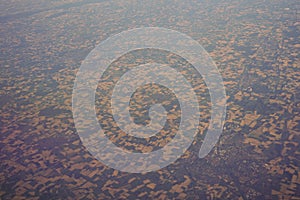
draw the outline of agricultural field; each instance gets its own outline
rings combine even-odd
[[[300,44],[300,5],[298,1],[218,0],[209,1],[191,0],[182,1],[156,0],[151,1],[123,0],[118,1],[94,0],[36,1],[18,0],[2,2],[0,8],[0,51],[0,199],[165,199],[272,199],[285,200],[300,199],[300,60],[299,56]],[[123,31],[140,27],[162,27],[186,34],[201,44],[215,63],[223,79],[226,93],[227,107],[223,131],[217,143],[210,153],[203,158],[198,158],[198,153],[209,126],[211,104],[209,91],[201,76],[194,76],[196,72],[192,65],[180,56],[171,52],[157,49],[143,49],[129,52],[113,62],[97,85],[95,108],[98,121],[107,137],[115,144],[127,151],[145,153],[162,148],[173,139],[178,129],[181,117],[180,105],[172,91],[158,84],[149,84],[137,89],[130,102],[130,112],[136,124],[145,125],[149,124],[149,106],[160,102],[168,113],[165,127],[156,136],[144,139],[133,137],[123,132],[113,120],[110,97],[115,85],[125,72],[137,66],[153,62],[169,65],[185,76],[198,96],[200,121],[197,134],[189,148],[173,163],[159,170],[146,173],[130,173],[113,169],[96,159],[83,144],[76,129],[72,112],[72,92],[77,73],[84,59],[98,44],[110,37]]]

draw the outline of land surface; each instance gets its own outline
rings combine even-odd
[[[0,18],[0,65],[0,199],[203,199],[300,199],[300,91],[299,30],[300,24],[299,3],[295,1],[253,1],[243,0],[221,1],[115,1],[35,1],[24,0],[2,2]],[[208,91],[201,77],[193,78],[193,67],[179,56],[168,52],[149,50],[132,52],[113,63],[110,68],[113,73],[98,84],[96,107],[99,123],[106,127],[106,134],[112,141],[128,150],[140,152],[148,152],[162,147],[172,139],[180,118],[180,109],[173,93],[157,85],[148,85],[137,90],[131,103],[133,115],[137,123],[146,124],[150,120],[144,107],[158,102],[149,97],[157,96],[162,103],[170,106],[168,118],[171,128],[167,128],[155,139],[142,141],[125,135],[116,127],[108,107],[110,100],[100,96],[109,94],[111,87],[125,71],[134,66],[152,61],[170,64],[186,75],[198,94],[201,107],[199,132],[190,148],[174,163],[158,171],[141,174],[133,174],[117,171],[106,166],[94,158],[83,145],[76,131],[72,114],[72,92],[76,74],[83,60],[96,45],[111,36],[126,30],[145,26],[155,26],[177,30],[190,36],[204,47],[215,62],[223,78],[227,95],[227,109],[224,130],[216,147],[203,159],[198,159],[198,152],[208,127],[210,115],[209,108],[210,103]]]

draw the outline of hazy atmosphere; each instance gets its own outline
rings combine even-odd
[[[191,0],[116,1],[96,0],[25,0],[5,1],[1,0],[0,11],[0,199],[54,199],[221,199],[251,200],[256,199],[295,200],[300,198],[300,62],[299,58],[300,4],[297,0],[282,1],[242,0]]]

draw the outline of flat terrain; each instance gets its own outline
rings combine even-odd
[[[299,54],[300,4],[297,0],[253,1],[244,0],[218,1],[168,1],[156,0],[143,2],[135,0],[107,1],[90,0],[86,1],[39,1],[19,0],[1,2],[0,25],[0,174],[0,199],[203,199],[300,199],[300,65]],[[143,50],[131,52],[114,62],[110,67],[112,74],[107,75],[97,88],[96,109],[99,123],[106,127],[106,134],[112,141],[128,150],[140,152],[148,152],[162,147],[173,138],[180,118],[180,111],[175,96],[157,85],[147,85],[136,92],[131,103],[133,115],[137,123],[147,124],[149,117],[144,107],[158,102],[167,106],[169,127],[153,140],[139,140],[125,135],[116,127],[108,107],[110,100],[100,95],[108,95],[112,86],[124,72],[131,67],[152,61],[169,64],[185,74],[199,96],[201,118],[199,128],[199,132],[189,150],[174,163],[158,171],[142,174],[133,174],[117,171],[106,166],[94,158],[82,144],[76,131],[72,114],[72,92],[76,74],[82,62],[91,50],[102,41],[113,35],[126,30],[145,26],[154,26],[167,28],[179,31],[188,35],[199,42],[206,50],[215,62],[223,78],[227,95],[227,110],[224,130],[216,147],[203,159],[198,159],[198,152],[209,124],[210,114],[209,110],[210,100],[208,91],[201,77],[193,78],[193,67],[179,56],[169,52],[150,50]],[[156,96],[156,101],[150,98]]]

